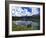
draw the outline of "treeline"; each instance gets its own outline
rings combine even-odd
[[[35,19],[40,19],[40,16],[31,16],[19,17],[13,17],[12,15],[12,20],[26,20],[24,21]]]

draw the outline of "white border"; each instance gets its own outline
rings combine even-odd
[[[27,34],[32,34],[39,33],[43,33],[43,6],[41,5],[29,5],[19,4],[21,5],[17,4],[9,4],[9,35],[16,35]],[[12,17],[11,8],[12,6],[16,6],[25,7],[39,7],[40,9],[40,30],[36,30],[26,31],[12,31]]]

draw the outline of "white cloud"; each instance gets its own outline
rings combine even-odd
[[[23,10],[22,8],[18,7],[16,7],[12,8],[16,11],[12,11],[13,15],[11,16],[20,16],[18,17],[23,16],[31,16],[39,13],[37,9],[38,8],[32,8],[32,13],[28,12],[28,10],[26,9]]]
[[[32,8],[32,15],[35,15],[39,13],[38,9],[36,8]]]

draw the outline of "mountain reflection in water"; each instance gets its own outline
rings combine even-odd
[[[13,20],[14,24],[19,25],[27,25],[32,24],[32,21],[14,21]]]
[[[14,24],[22,26],[26,26],[30,25],[34,30],[36,30],[40,29],[40,25],[39,21],[23,21],[17,20],[19,21],[13,21]]]

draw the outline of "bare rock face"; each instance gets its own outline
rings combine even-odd
[[[13,21],[14,24],[19,25],[25,25],[25,26],[33,24],[32,23],[32,21]]]

